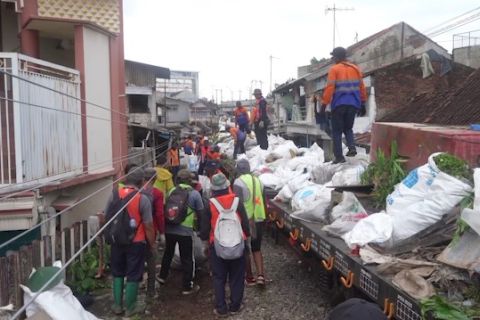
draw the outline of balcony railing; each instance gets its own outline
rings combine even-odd
[[[46,182],[51,180],[75,175],[82,172],[82,137],[80,93],[80,73],[76,70],[72,69],[16,53],[0,53],[0,185],[4,185]]]

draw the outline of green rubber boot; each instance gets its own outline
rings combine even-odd
[[[114,303],[112,307],[112,310],[114,314],[119,315],[123,313],[123,296],[124,278],[122,277],[115,277],[113,280],[113,291]]]
[[[127,282],[126,285],[125,295],[125,299],[126,311],[125,316],[130,317],[137,314],[143,314],[145,311],[145,306],[137,302],[137,299],[139,284],[138,282]]]

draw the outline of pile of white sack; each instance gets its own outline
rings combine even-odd
[[[275,201],[290,203],[293,210],[292,216],[309,221],[325,221],[327,210],[330,204],[332,189],[327,186],[360,185],[360,177],[368,164],[368,156],[364,153],[358,155],[354,158],[348,158],[346,163],[334,165],[325,161],[324,151],[315,143],[309,148],[298,148],[294,142],[275,135],[269,135],[269,150],[262,150],[256,143],[255,139],[246,138],[246,154],[238,157],[248,159],[252,172],[258,176],[264,186],[278,191]],[[233,154],[233,141],[227,141],[219,144],[223,153],[229,155]]]
[[[428,163],[411,171],[405,179],[395,187],[393,193],[388,196],[387,201],[386,212],[375,213],[361,220],[350,231],[342,236],[349,247],[363,246],[369,243],[376,243],[388,247],[392,247],[404,240],[418,233],[439,221],[443,216],[449,212],[473,191],[472,185],[467,183],[440,171],[433,158],[440,153],[436,153],[429,156]]]

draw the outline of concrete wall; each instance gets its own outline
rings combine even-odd
[[[470,46],[472,47],[468,47],[458,48],[453,50],[453,59],[454,61],[465,65],[474,68],[480,68],[480,46]]]
[[[7,3],[0,1],[1,10],[0,23],[1,23],[2,41],[1,45],[2,49],[0,51],[9,52],[19,52],[20,43],[18,37],[18,29],[17,14],[12,4],[8,5],[9,9],[7,9]]]
[[[85,88],[86,100],[106,108],[111,109],[110,71],[110,62],[109,39],[106,35],[88,28],[84,27],[84,52],[85,74]],[[112,158],[112,126],[110,121],[88,118],[87,119],[88,164],[92,164],[100,162],[104,163]],[[92,105],[87,104],[86,108],[87,112],[87,116],[93,116],[109,120],[111,119],[111,111],[102,109]]]
[[[80,204],[69,211],[62,214],[60,219],[61,229],[71,226],[75,222],[88,219],[88,217],[104,210],[107,201],[112,192],[112,188],[110,185],[88,200]],[[51,206],[53,202],[63,196],[78,200],[79,200],[93,193],[103,187],[114,182],[112,178],[104,178],[95,181],[57,191],[53,191],[43,195],[43,197],[40,202],[45,208]]]
[[[405,58],[413,56],[418,56],[427,51],[433,49],[440,54],[448,58],[451,58],[447,50],[437,44],[408,25],[403,23],[399,23],[386,30],[371,41],[362,46],[360,41],[359,48],[352,47],[353,52],[349,57],[350,60],[358,64],[364,73],[395,63],[400,61]]]
[[[180,102],[172,102],[170,103],[166,102],[169,104],[169,108],[167,111],[167,123],[187,123],[189,120],[189,108],[188,104]]]
[[[75,68],[75,61],[73,40],[69,39],[64,39],[61,48],[59,45],[62,39],[57,39],[45,37],[40,37],[39,45],[40,55],[41,59],[72,68]]]

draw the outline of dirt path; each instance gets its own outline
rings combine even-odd
[[[281,241],[280,245],[276,245],[271,237],[266,237],[263,244],[267,276],[273,280],[265,289],[254,287],[246,288],[245,299],[245,308],[241,314],[229,318],[238,320],[269,319],[324,319],[328,305],[319,285],[318,276],[314,268],[310,268],[299,260],[299,256],[289,247],[287,241]],[[200,271],[196,276],[201,289],[197,295],[190,297],[183,297],[180,292],[181,277],[179,271],[173,271],[166,285],[159,288],[158,296],[148,309],[148,314],[138,319],[157,319],[174,320],[185,319],[198,320],[215,319],[213,312],[213,290],[210,275],[205,271]],[[104,319],[121,319],[111,316],[109,309],[111,302],[110,293],[106,293],[92,306],[91,311],[96,315]]]

